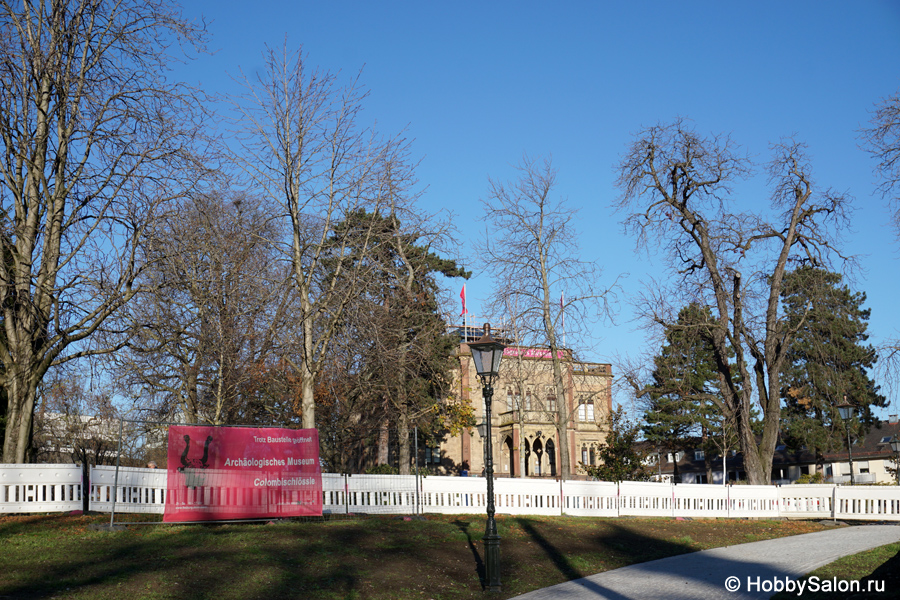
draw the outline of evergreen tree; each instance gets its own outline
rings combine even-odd
[[[648,400],[643,429],[645,439],[661,450],[675,454],[695,448],[703,448],[708,456],[719,448],[724,427],[720,410],[715,405],[720,401],[717,385],[717,372],[709,329],[713,321],[710,310],[693,302],[681,310],[676,323],[668,327],[665,334],[665,342],[658,356],[654,358],[653,382],[640,391]],[[679,480],[676,460],[674,478]]]
[[[446,325],[440,313],[438,276],[467,278],[471,275],[450,259],[442,258],[431,249],[432,236],[418,229],[404,226],[396,214],[356,211],[336,227],[333,246],[349,253],[349,260],[364,260],[368,285],[347,310],[340,342],[345,348],[350,382],[345,390],[355,402],[357,411],[342,414],[356,431],[378,432],[378,444],[385,447],[388,427],[397,429],[400,473],[407,475],[411,458],[410,434],[415,426],[431,441],[442,436],[444,427],[455,428],[457,418],[472,421],[456,404],[446,402],[452,378],[453,355],[459,340],[447,334]],[[354,256],[353,250],[364,245],[368,248],[365,255]],[[317,417],[320,421],[334,419],[334,410]],[[386,459],[386,449],[382,448],[376,463]]]
[[[786,319],[786,326],[796,330],[796,337],[787,354],[781,377],[784,405],[783,430],[785,441],[793,448],[805,448],[814,453],[820,463],[822,453],[846,446],[847,432],[836,407],[846,402],[856,409],[857,418],[849,423],[851,436],[867,431],[876,421],[872,408],[885,406],[885,400],[868,374],[878,359],[873,347],[865,344],[870,310],[861,308],[866,299],[865,293],[853,292],[842,282],[842,275],[804,265],[786,276],[782,298]]]
[[[649,481],[651,475],[644,466],[645,455],[638,450],[637,439],[641,430],[640,424],[631,422],[626,418],[624,410],[621,406],[610,414],[608,421],[608,428],[605,445],[601,447],[599,454],[600,464],[596,466],[580,463],[579,465],[591,478],[602,481]]]

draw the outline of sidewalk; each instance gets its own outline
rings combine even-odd
[[[900,541],[900,525],[861,525],[702,551],[634,565],[568,582],[519,596],[513,600],[636,600],[721,599],[736,600],[770,598],[775,592],[758,590],[759,584],[764,582],[796,580],[815,569],[843,557],[883,545]],[[726,591],[726,580],[730,577],[737,577],[728,584],[740,586],[734,592]]]

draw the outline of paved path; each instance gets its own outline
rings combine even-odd
[[[776,579],[793,582],[813,570],[844,556],[900,541],[900,525],[865,525],[839,528],[819,532],[707,550],[634,565],[568,582],[519,596],[515,600],[635,600],[722,599],[735,600],[770,598],[774,593],[770,587]],[[726,590],[726,579],[735,576],[739,588],[733,592]]]

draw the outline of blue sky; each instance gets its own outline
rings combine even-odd
[[[589,360],[612,361],[616,355],[643,353],[647,343],[626,302],[650,276],[661,274],[662,258],[634,253],[635,239],[625,235],[611,206],[616,197],[614,167],[636,130],[681,116],[691,118],[700,133],[727,133],[761,164],[768,160],[770,144],[791,135],[808,144],[817,184],[853,195],[857,211],[844,248],[862,264],[853,286],[867,293],[873,344],[900,335],[897,306],[900,245],[888,224],[888,210],[876,192],[872,161],[859,147],[858,130],[866,124],[875,103],[900,90],[900,3],[884,1],[850,2],[491,2],[199,1],[185,3],[185,17],[207,19],[213,55],[203,56],[174,75],[219,94],[239,91],[230,76],[260,69],[264,46],[302,48],[312,65],[350,77],[362,69],[362,82],[370,91],[364,113],[386,135],[405,130],[422,162],[417,175],[426,189],[422,201],[426,211],[452,207],[463,245],[484,229],[480,199],[486,195],[488,176],[505,181],[515,176],[512,167],[523,155],[551,156],[558,171],[558,194],[578,209],[582,256],[601,265],[608,283],[625,274],[615,321],[599,327]],[[744,208],[766,208],[769,194],[763,173],[736,190]],[[467,284],[470,313],[477,315],[492,286],[487,275],[478,275]]]

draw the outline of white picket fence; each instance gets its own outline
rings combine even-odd
[[[830,485],[731,486],[625,482],[621,483],[500,478],[495,481],[495,502],[497,514],[522,515],[561,515],[599,517],[633,516],[755,518],[794,517],[900,521],[900,487],[846,487]],[[484,514],[487,506],[486,479],[478,477],[424,477],[389,475],[323,475],[323,507],[325,514],[414,514],[419,513]],[[79,465],[0,465],[0,513],[62,512],[82,509],[83,484]],[[160,513],[164,512],[167,471],[120,467],[117,482],[115,467],[95,467],[90,471],[89,510],[105,512]],[[211,484],[198,489],[199,498],[213,498],[224,491]]]

